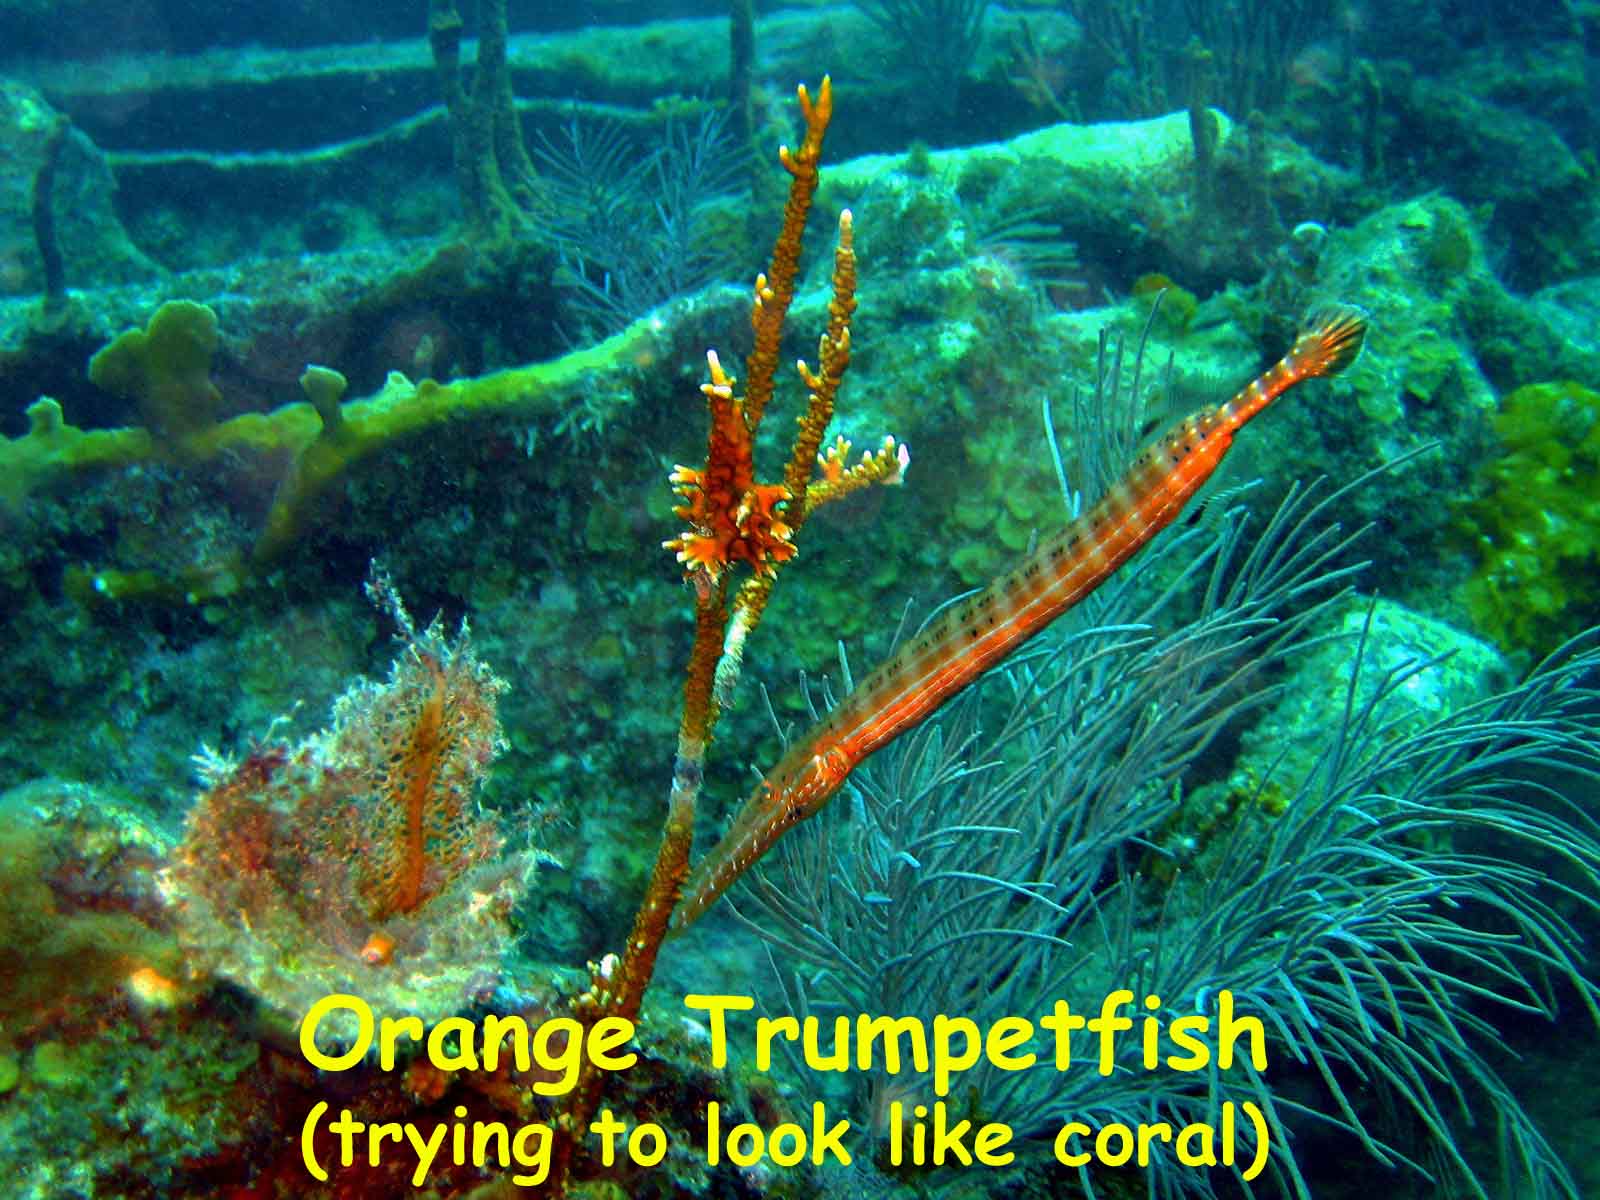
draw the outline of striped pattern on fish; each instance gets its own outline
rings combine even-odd
[[[1178,515],[1219,466],[1239,429],[1290,389],[1307,380],[1337,374],[1357,357],[1366,333],[1366,318],[1357,310],[1340,307],[1316,316],[1286,355],[1224,404],[1200,409],[1145,449],[1095,507],[1043,542],[1027,560],[966,601],[952,608],[875,670],[790,749],[759,784],[719,843],[695,869],[673,918],[675,928],[682,929],[702,915],[731,884],[794,825],[819,811],[864,759],[919,723],[1096,589]]]

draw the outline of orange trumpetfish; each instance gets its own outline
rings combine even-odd
[[[817,725],[795,743],[757,787],[719,843],[696,868],[673,919],[680,930],[695,920],[790,828],[818,811],[864,759],[916,724],[1087,596],[1178,516],[1223,460],[1238,430],[1288,390],[1309,379],[1337,374],[1356,358],[1366,334],[1366,317],[1354,309],[1336,308],[1316,316],[1281,359],[1224,404],[1201,409],[1146,448],[1094,508],[1046,540],[1026,561],[968,600],[954,607],[868,676]]]

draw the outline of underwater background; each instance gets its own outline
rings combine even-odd
[[[594,3],[0,0],[0,1197],[974,1196],[1600,1197],[1600,366],[1600,3],[1241,0]],[[1309,379],[1250,424],[1200,496],[1094,594],[864,763],[850,761],[815,818],[720,850],[728,896],[689,873],[745,803],[779,821],[759,775],[869,713],[845,696],[899,646],[962,660],[960,595],[1040,565],[1162,429],[1229,399],[1329,311],[1361,314],[1366,345],[1330,379]],[[1057,1071],[1038,1023],[1060,999],[1091,1015],[1120,988],[1130,1017],[1220,1019],[1220,991],[1259,1020],[1267,1064],[1152,1070],[1136,1033],[1072,1035],[1074,1065]],[[859,1015],[933,1019],[1033,1021],[1038,1064],[1007,1070],[991,1051],[942,1082],[930,1068],[836,1053]],[[1006,1124],[1015,1156],[1001,1166],[891,1162],[895,1125],[942,1102],[950,1123]],[[705,1152],[714,1101],[727,1128],[814,1130],[814,1104],[850,1124],[850,1158]],[[1232,1161],[1184,1162],[1170,1137],[1142,1162],[1109,1129],[1209,1127],[1247,1100],[1263,1115]],[[307,1012],[331,993],[449,1035],[381,1062],[349,1006],[320,1023],[321,1069],[300,1040]],[[543,1129],[501,1163],[419,1158],[400,1129]],[[546,1026],[548,1062],[464,1065],[472,1029],[492,1014]],[[319,1102],[397,1130],[381,1154],[339,1167],[335,1133],[301,1134]],[[606,1161],[581,1130],[602,1111],[663,1130],[665,1153]],[[608,1019],[638,1023],[627,1069],[576,1065],[575,1049]],[[758,1017],[817,1017],[820,1031],[756,1060]],[[727,1017],[730,1062],[696,993],[752,997]]]

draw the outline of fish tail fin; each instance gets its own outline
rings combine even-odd
[[[1297,338],[1290,356],[1296,374],[1302,378],[1325,377],[1337,374],[1352,364],[1361,353],[1369,322],[1367,314],[1354,306],[1340,305],[1319,310],[1309,317],[1305,331]]]

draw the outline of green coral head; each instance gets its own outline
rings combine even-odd
[[[145,425],[158,440],[176,442],[213,427],[222,396],[210,378],[211,361],[219,343],[217,316],[207,305],[181,300],[164,302],[143,330],[130,328],[90,358],[89,379],[99,388],[135,402]]]
[[[346,377],[334,369],[316,365],[308,365],[299,382],[303,391],[321,419],[324,433],[331,436],[338,432],[343,423],[341,400],[348,386]]]

